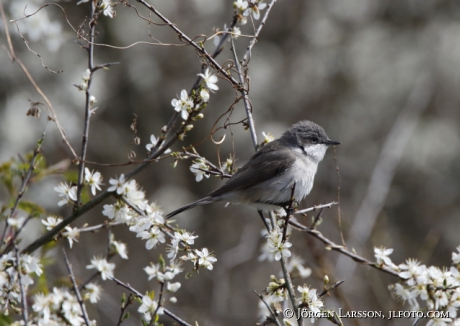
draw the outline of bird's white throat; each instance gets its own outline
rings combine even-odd
[[[328,148],[328,146],[324,144],[316,144],[312,145],[307,145],[303,147],[303,153],[310,157],[314,162],[318,163],[323,160],[323,159]]]

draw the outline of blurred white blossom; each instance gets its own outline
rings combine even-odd
[[[78,240],[77,240],[80,234],[79,229],[77,228],[73,228],[69,226],[66,226],[65,228],[65,232],[62,233],[62,235],[68,239],[70,248],[72,248],[73,242],[73,241],[78,242]]]
[[[95,269],[100,273],[103,280],[105,280],[108,278],[113,278],[113,272],[115,268],[115,264],[114,263],[110,263],[104,258],[100,258],[95,256],[91,261],[91,264],[86,266],[87,269]]]
[[[196,178],[196,182],[200,182],[203,178],[203,176],[207,178],[210,176],[206,171],[208,168],[206,164],[200,161],[195,163],[190,166],[190,171],[195,174]]]
[[[152,149],[153,148],[155,147],[158,141],[156,137],[152,134],[150,137],[150,143],[146,145],[146,148],[148,151],[150,153]],[[168,154],[172,152],[171,151],[170,149],[166,149],[164,152],[164,154]]]
[[[48,216],[46,220],[42,220],[41,223],[45,225],[47,230],[50,230],[56,226],[60,223],[62,222],[62,218],[55,217],[51,216]]]
[[[144,315],[144,319],[149,323],[152,318],[152,316],[155,312],[160,315],[163,314],[163,309],[162,307],[158,308],[158,304],[155,300],[151,299],[148,295],[144,295],[142,299],[142,305],[139,307],[138,312]]]
[[[63,182],[64,183],[60,183],[57,187],[54,187],[54,189],[58,194],[61,199],[58,203],[58,206],[62,206],[67,204],[72,203],[77,200],[77,187],[75,186],[68,185],[67,183]]]

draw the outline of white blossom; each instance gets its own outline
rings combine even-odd
[[[394,265],[389,257],[389,255],[393,253],[393,249],[389,248],[382,247],[380,248],[374,247],[374,255],[377,260],[377,263],[380,264],[385,264],[388,266]]]
[[[146,145],[146,148],[150,154],[151,151],[153,147],[154,148],[158,142],[158,139],[152,134],[150,137],[150,143]],[[170,149],[166,149],[164,152],[164,154],[168,154],[172,152],[171,151]]]
[[[122,259],[128,259],[127,251],[127,247],[125,243],[114,240],[112,240],[111,243],[114,247],[116,252],[119,254]]]
[[[195,254],[199,257],[198,261],[198,265],[201,267],[209,269],[207,270],[211,270],[213,269],[213,265],[211,265],[217,261],[217,259],[211,254],[210,254],[207,248],[203,248],[201,251],[197,250]]]
[[[73,242],[73,241],[78,242],[77,238],[79,237],[80,233],[78,228],[73,228],[69,226],[66,226],[65,229],[66,231],[61,234],[68,239],[70,248],[72,248]]]
[[[180,232],[175,232],[174,234],[174,238],[178,240],[182,241],[190,245],[194,244],[194,240],[199,237],[197,236],[195,236],[188,232],[178,233]]]
[[[168,282],[167,283],[166,287],[168,291],[174,293],[178,291],[181,286],[181,283],[179,282],[172,283]]]
[[[216,84],[218,80],[217,76],[216,76],[211,73],[209,68],[207,68],[204,74],[201,73],[197,75],[201,77],[202,77],[205,83],[207,88],[211,91],[216,91],[219,89],[217,85]]]
[[[57,187],[54,187],[54,189],[62,199],[58,202],[58,206],[62,206],[73,202],[77,200],[77,187],[75,186],[68,185],[67,183],[63,182],[64,183],[60,183]]]
[[[85,168],[85,178],[86,184],[90,186],[91,188],[91,192],[94,196],[96,193],[96,189],[101,190],[102,181],[102,177],[99,171],[91,171],[87,168]]]
[[[165,236],[157,226],[155,226],[146,231],[140,231],[137,235],[137,237],[139,237],[143,239],[143,240],[147,240],[146,244],[146,248],[149,250],[155,247],[158,242],[164,243],[165,241]]]
[[[459,264],[460,262],[460,246],[456,248],[458,252],[453,252],[452,254],[452,258],[453,264]]]
[[[206,89],[201,89],[200,92],[200,97],[204,103],[207,103],[209,101],[210,95],[208,90]]]
[[[234,8],[237,9],[242,12],[246,10],[248,6],[248,2],[244,0],[238,0],[233,3]]]
[[[207,165],[202,162],[198,162],[193,164],[190,167],[190,171],[195,174],[196,178],[196,182],[200,182],[203,178],[203,176],[207,178],[209,178],[210,175],[206,172],[204,172],[208,169]]]
[[[110,204],[107,204],[103,206],[103,209],[102,214],[110,219],[113,219],[117,222],[127,223],[131,220],[130,211],[129,207],[126,205],[115,204],[117,205]]]
[[[45,225],[47,230],[50,230],[56,226],[60,223],[62,222],[62,218],[55,217],[51,216],[48,216],[46,220],[42,220],[41,223]]]
[[[158,303],[154,300],[152,300],[148,295],[144,295],[142,299],[142,305],[139,307],[138,311],[139,313],[144,314],[144,319],[148,322],[151,320],[152,316],[155,312],[160,315],[163,314],[163,309],[162,307],[158,308]]]
[[[260,10],[262,10],[266,8],[267,4],[258,0],[254,0],[256,1],[250,3],[248,8],[244,11],[243,15],[246,16],[252,15],[254,19],[258,20],[260,17]]]
[[[264,137],[263,143],[265,144],[270,142],[274,140],[275,138],[272,133],[268,132],[269,133],[265,133],[264,131],[262,131],[263,139]]]
[[[114,5],[113,5],[111,0],[102,0],[102,2],[100,6],[101,9],[103,9],[103,14],[108,17],[113,18],[116,16],[116,13],[114,9]]]
[[[85,297],[89,299],[91,303],[96,303],[100,300],[100,296],[102,291],[101,287],[98,284],[94,283],[88,283],[85,287],[85,288],[88,292],[85,295]]]
[[[151,263],[151,265],[144,268],[145,273],[146,272],[148,276],[148,280],[150,281],[152,279],[157,277],[159,270],[159,265],[155,265]]]
[[[187,120],[189,115],[189,111],[191,110],[193,106],[193,102],[189,97],[186,91],[187,90],[182,90],[179,99],[174,99],[170,102],[174,108],[175,112],[180,112],[181,114],[182,119]]]
[[[8,218],[7,221],[8,225],[14,228],[14,229],[18,229],[22,227],[26,219],[26,217],[10,217],[12,218]]]
[[[100,272],[102,279],[105,280],[108,278],[113,278],[113,272],[115,268],[115,264],[113,263],[108,263],[106,259],[97,257],[93,257],[92,261],[91,259],[91,264],[86,266],[87,269],[95,269],[99,272]]]
[[[42,293],[39,293],[34,296],[34,303],[31,308],[41,316],[43,317],[43,321],[45,324],[49,322],[51,312],[50,308],[51,302],[50,297]]]
[[[124,174],[121,174],[119,178],[117,179],[110,179],[109,182],[112,185],[106,190],[110,192],[116,191],[118,195],[119,194],[123,194],[124,190],[124,186],[126,181],[125,178]]]
[[[274,256],[275,260],[278,261],[283,257],[290,257],[291,253],[289,249],[292,245],[291,243],[287,241],[283,242],[282,239],[282,234],[279,228],[277,226],[275,229],[270,232],[267,236],[268,249]]]

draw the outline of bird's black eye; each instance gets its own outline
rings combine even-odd
[[[310,138],[310,142],[314,144],[318,143],[319,139],[317,138],[319,137],[313,136]]]

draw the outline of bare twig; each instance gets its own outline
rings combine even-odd
[[[281,325],[276,315],[273,311],[270,306],[264,299],[262,295],[260,294],[255,290],[252,291],[259,297],[259,299],[262,301],[269,311],[272,317],[273,322],[276,323],[277,326],[281,326]]]
[[[15,251],[16,261],[16,269],[18,274],[18,278],[20,290],[21,298],[23,309],[23,319],[25,323],[25,325],[28,325],[28,310],[27,305],[26,296],[22,281],[22,274],[20,266],[19,251],[17,245],[14,246]]]
[[[184,151],[179,153],[178,158],[185,159],[191,157],[189,158],[194,158],[202,160],[205,164],[209,166],[213,170],[209,170],[199,169],[200,170],[207,173],[215,175],[218,175],[224,178],[230,178],[232,175],[226,173],[221,169],[217,166],[208,160],[204,157],[203,157],[198,154],[193,153],[186,151]]]
[[[327,238],[320,232],[317,230],[313,230],[295,221],[291,220],[290,223],[293,226],[315,237],[324,243],[327,247],[327,249],[331,250],[336,251],[350,258],[359,263],[367,265],[392,275],[404,280],[404,279],[399,276],[397,272],[383,265],[381,265],[375,262],[372,262],[363,257],[349,251],[344,247],[335,243]]]
[[[324,289],[321,293],[318,294],[318,298],[319,298],[327,294],[331,291],[339,286],[345,282],[345,280],[341,280],[339,281],[338,281],[328,288]]]
[[[61,126],[50,101],[36,83],[26,67],[18,57],[16,57],[9,33],[8,28],[6,24],[6,17],[5,17],[2,5],[0,4],[1,13],[5,28],[5,32],[8,42],[9,47],[8,49],[8,53],[12,61],[17,62],[33,86],[40,95],[44,100],[46,104],[49,114],[49,119],[55,122],[60,133],[62,139],[66,144],[76,159],[78,157],[76,153],[71,145],[67,139],[65,132],[62,126]],[[44,7],[48,6],[50,4],[46,4],[39,8],[34,14],[40,10]],[[53,4],[61,8],[64,12],[63,8],[56,4]],[[32,15],[27,15],[26,18]],[[12,21],[15,22],[21,19]]]
[[[199,45],[191,39],[184,33],[173,23],[171,22],[164,16],[154,7],[143,0],[136,0],[152,11],[156,15],[177,33],[179,37],[179,39],[184,40],[189,44],[194,47],[199,54],[204,57],[209,64],[216,70],[226,78],[233,86],[237,87],[238,85],[237,81],[225,70],[221,67],[207,51],[203,47]]]
[[[324,209],[325,208],[321,208],[317,214],[311,226],[311,229],[315,229],[317,224],[318,224],[319,221],[322,213]]]
[[[117,284],[127,289],[133,293],[137,297],[142,299],[143,295],[138,291],[129,285],[129,283],[126,283],[126,284],[114,277],[113,277],[109,279],[111,279]]]
[[[293,310],[295,311],[296,318],[299,326],[303,325],[303,318],[299,318],[299,313],[297,309],[296,299],[292,281],[288,270],[287,269],[287,263],[285,258],[282,254],[280,260],[282,268],[283,274],[286,284],[286,286]]]
[[[31,219],[32,219],[32,215],[29,215],[24,222],[17,231],[16,231],[6,247],[5,248],[2,254],[3,256],[3,253],[9,252],[10,248],[14,245],[16,240],[20,233]]]
[[[120,326],[124,319],[124,315],[126,310],[131,303],[132,305],[133,299],[133,294],[131,293],[129,293],[128,297],[124,303],[121,308],[120,315],[117,325],[118,326]]]
[[[90,89],[92,82],[94,70],[94,48],[93,44],[95,36],[96,20],[95,22],[95,11],[96,1],[90,1],[90,41],[87,48],[88,54],[88,68],[90,72],[89,79],[86,81],[87,85],[85,92],[86,96],[85,111],[85,116],[83,134],[82,139],[81,154],[78,164],[77,199],[75,203],[75,207],[79,206],[81,202],[81,194],[83,187],[84,182],[85,164],[86,157],[88,144],[89,130],[90,121],[91,115],[91,98]]]
[[[252,47],[254,46],[261,31],[265,24],[269,14],[276,0],[272,0],[268,5],[267,3],[267,8],[263,17],[255,33],[253,38],[248,46],[243,58],[242,63],[243,67],[247,65],[250,59]]]
[[[49,123],[47,123],[42,134],[42,136],[37,143],[37,145],[34,150],[32,159],[31,159],[29,167],[24,177],[20,188],[13,206],[10,211],[9,218],[14,217],[17,212],[17,208],[26,190],[29,180],[32,175],[32,173],[35,168],[35,164],[37,157],[41,150],[41,147],[43,143],[46,132],[46,129]],[[8,224],[6,224],[0,241],[0,245],[2,245],[9,228]],[[22,228],[15,233],[18,234],[22,229]],[[3,254],[5,252],[6,248],[2,253]],[[17,235],[14,236],[15,239]]]
[[[164,288],[164,282],[161,282],[160,285],[160,292],[158,300],[158,304],[156,309],[154,313],[152,314],[155,315],[156,315],[158,311],[162,305],[163,292]],[[151,325],[153,325],[152,323],[153,319],[152,318]]]
[[[105,223],[89,227],[87,227],[79,229],[79,233],[88,232],[93,232],[101,229],[108,228],[115,226],[123,225],[125,223],[121,222],[114,222],[110,223]]]
[[[192,326],[192,325],[186,322],[170,311],[164,308],[163,307],[163,311],[165,315],[167,315],[177,322],[179,325],[186,326]]]
[[[28,246],[21,252],[32,252],[39,248],[46,243],[53,240],[55,236],[61,232],[65,227],[85,213],[87,212],[113,194],[107,191],[104,191],[81,207],[79,207],[68,216],[59,224],[51,230]],[[166,127],[162,129],[162,132],[156,145],[152,150],[148,158],[141,163],[135,168],[126,174],[126,180],[128,180],[141,171],[152,162],[151,161],[159,157],[177,140],[181,131],[178,131],[166,140],[168,135],[175,123],[179,114],[175,112]],[[212,57],[216,57],[220,52],[216,50]],[[222,41],[228,37],[229,33],[223,36]],[[49,101],[44,97],[49,107],[51,108]],[[196,84],[202,79],[198,76]],[[232,27],[236,24],[235,18]],[[75,157],[77,157],[76,153],[72,150]],[[66,137],[62,138],[68,143]],[[56,118],[56,122],[59,128],[60,126],[58,123]],[[64,135],[63,129],[61,135]],[[186,124],[185,123],[183,127],[184,129]]]
[[[238,88],[242,96],[243,100],[248,121],[248,124],[251,135],[252,142],[255,149],[257,151],[258,142],[257,141],[257,137],[255,129],[254,122],[252,114],[252,109],[248,98],[248,94],[247,87],[243,73],[239,62],[237,56],[235,48],[234,43],[233,37],[231,37],[232,47],[231,47],[240,82],[240,87]]]
[[[291,188],[291,195],[290,200],[288,206],[285,210],[286,211],[286,215],[283,232],[282,242],[285,242],[286,240],[287,230],[289,223],[290,216],[292,215],[292,211],[294,210],[293,204],[294,205],[295,200],[294,196],[296,185],[296,183],[294,183]]]
[[[287,265],[285,259],[283,255],[281,255],[280,264],[281,262],[282,271],[286,285],[286,289],[287,289],[290,301],[296,317],[296,320],[298,320],[298,324],[299,326],[303,325],[303,321],[302,318],[300,318],[298,310],[295,308],[297,307],[296,302],[292,281],[289,273],[287,269]],[[272,225],[276,225],[276,219],[275,215],[272,210],[270,213],[270,217],[272,221]],[[284,227],[287,228],[287,225]]]
[[[31,52],[38,57],[41,61],[42,67],[43,67],[50,72],[56,74],[61,73],[64,71],[62,70],[56,71],[49,68],[45,63],[43,58],[40,54],[33,50],[32,49],[29,45],[29,43],[25,38],[21,32],[17,23],[16,26],[18,33],[26,46],[30,52]]]
[[[108,63],[100,64],[93,67],[92,71],[94,72],[100,69],[103,69],[111,66],[120,64],[120,62],[110,62]]]
[[[86,309],[77,285],[73,272],[72,267],[68,259],[65,249],[63,247],[63,252],[64,258],[69,274],[69,276],[71,280],[74,292],[75,292],[77,299],[80,305],[83,317],[87,326],[90,326],[90,323],[89,318],[87,314]]]
[[[117,284],[127,289],[137,296],[137,297],[142,299],[143,295],[138,291],[128,284],[126,284],[119,280],[114,277],[113,277],[109,279],[111,279]],[[179,325],[188,326],[192,326],[192,325],[184,321],[180,318],[168,310],[164,308],[163,307],[163,311],[165,315],[167,315],[177,322]]]
[[[295,215],[300,214],[304,214],[311,211],[314,211],[325,208],[330,208],[334,205],[336,205],[339,203],[335,202],[331,202],[327,204],[318,205],[305,209],[296,211],[292,214]]]

